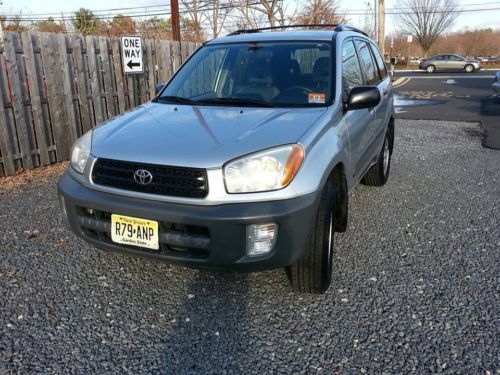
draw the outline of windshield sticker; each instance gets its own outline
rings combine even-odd
[[[308,103],[323,104],[325,103],[325,94],[323,93],[309,93],[308,96]]]

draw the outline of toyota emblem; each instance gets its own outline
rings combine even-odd
[[[153,180],[153,175],[148,170],[142,169],[140,169],[134,172],[134,179],[137,184],[142,185],[149,185]]]

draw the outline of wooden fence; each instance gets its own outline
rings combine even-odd
[[[123,73],[121,62],[120,38],[30,32],[18,33],[5,32],[0,49],[0,176],[13,175],[20,169],[28,169],[69,159],[72,142],[97,124],[153,98],[156,84],[167,81],[179,66],[197,47],[195,43],[149,40],[143,42],[144,73],[140,74],[134,89],[134,77]]]

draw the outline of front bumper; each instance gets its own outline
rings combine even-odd
[[[291,199],[254,203],[240,203],[208,206],[161,202],[127,197],[93,190],[83,186],[67,173],[60,178],[57,188],[62,207],[63,217],[73,232],[98,248],[126,253],[199,268],[253,271],[283,267],[295,263],[301,256],[308,243],[319,202],[319,195],[314,193]],[[113,243],[110,236],[111,228],[110,213],[154,220],[160,222],[160,250],[151,250]],[[247,224],[278,223],[278,238],[271,253],[256,257],[246,256],[246,234]]]

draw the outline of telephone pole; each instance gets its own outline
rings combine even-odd
[[[377,36],[378,34],[378,40],[377,38],[379,48],[383,56],[384,56],[385,52],[385,0],[378,0],[378,31]]]
[[[172,35],[174,41],[179,41],[181,40],[180,29],[180,22],[179,9],[178,0],[170,0],[171,15]]]

